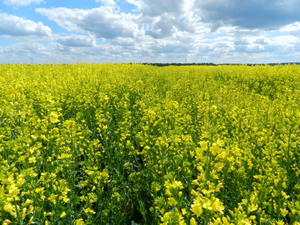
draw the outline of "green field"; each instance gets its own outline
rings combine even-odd
[[[122,64],[75,64],[71,65],[0,65],[0,224],[9,224],[183,224],[300,224],[300,191],[300,66],[295,65],[261,66],[204,66],[162,67]]]

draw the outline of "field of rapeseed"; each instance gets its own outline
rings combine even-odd
[[[166,67],[162,68],[139,65],[116,65],[77,64],[73,65],[0,65],[0,224],[192,224],[300,224],[300,66],[293,65],[281,66],[215,66]]]

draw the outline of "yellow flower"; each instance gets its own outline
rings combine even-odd
[[[201,203],[199,198],[195,199],[193,204],[191,206],[191,211],[198,217],[201,215],[203,211]]]
[[[219,153],[223,151],[223,149],[219,147],[219,146],[214,143],[211,147],[210,150],[213,155],[219,154]]]
[[[14,184],[10,184],[12,185],[8,186],[9,194],[9,196],[14,198],[18,198],[18,195],[20,191],[16,185]]]
[[[63,212],[60,217],[61,218],[65,217],[67,215],[65,214],[67,213]]]
[[[33,155],[33,157],[30,157],[28,160],[29,163],[36,163],[36,159]]]
[[[97,213],[93,210],[89,208],[87,208],[83,211],[86,213],[96,214]]]
[[[179,212],[177,209],[173,212],[169,212],[165,213],[162,219],[162,225],[168,225],[175,224],[182,225],[186,225],[186,224],[183,217]]]
[[[225,217],[223,217],[222,220],[222,224],[225,225],[230,225],[230,224],[227,218]]]
[[[280,212],[283,217],[284,217],[288,214],[288,210],[286,209],[281,209],[280,207]]]
[[[168,199],[168,203],[170,206],[174,206],[177,205],[177,201],[172,197],[169,197]]]
[[[28,224],[32,224],[33,222],[34,217],[32,216],[28,222]],[[29,214],[30,214],[30,213],[29,212]]]
[[[258,206],[259,205],[255,205],[251,204],[252,205],[248,206],[248,212],[251,212],[257,210]]]
[[[222,223],[220,218],[216,218],[218,219],[214,219],[213,225],[218,225],[222,224]]]
[[[25,202],[20,205],[23,207],[25,207],[33,202],[32,200],[28,199],[27,198]]]
[[[169,189],[166,189],[166,195],[171,196],[172,196],[172,194]]]
[[[290,198],[290,196],[285,193],[286,192],[281,191],[281,195],[286,199]]]
[[[37,188],[34,190],[36,193],[43,192],[43,190],[46,188],[42,187],[41,188]]]
[[[76,220],[76,225],[84,225],[84,222],[82,218]]]
[[[9,202],[5,202],[4,206],[4,210],[10,213],[10,214],[14,214],[15,212],[15,206],[13,205]]]
[[[56,195],[52,193],[50,196],[49,198],[48,196],[48,200],[53,203],[56,204],[56,201],[57,195]]]
[[[50,115],[50,122],[53,123],[58,123],[59,121],[58,117],[59,119],[59,116],[57,112],[51,112]]]
[[[55,214],[52,212],[44,212],[44,216],[53,216]]]
[[[252,223],[248,220],[250,219],[244,219],[239,221],[238,220],[238,225],[252,225]]]
[[[192,195],[194,196],[198,196],[200,194],[198,193],[193,189],[191,192]]]
[[[197,180],[193,180],[191,183],[194,185],[199,185],[199,182]]]
[[[66,196],[62,196],[62,200],[66,203],[70,201],[70,199]]]
[[[216,198],[212,205],[212,207],[213,211],[217,211],[220,212],[224,210],[225,208],[218,198]]]
[[[207,148],[208,142],[206,141],[200,141],[199,143],[201,147],[201,148],[205,150]]]
[[[183,185],[181,181],[174,181],[172,185],[173,188],[177,188],[178,187],[180,189],[184,188],[183,187]]]
[[[219,155],[215,158],[219,159],[217,158],[225,159],[227,156],[227,151],[223,150],[220,154],[217,154]]]
[[[11,221],[7,219],[6,219],[3,224],[3,225],[7,225],[11,223]]]
[[[196,218],[191,218],[190,220],[190,224],[193,225],[197,225],[197,223],[195,219]]]
[[[200,161],[203,159],[203,149],[198,147],[195,149],[196,153],[196,157],[195,158]]]
[[[203,201],[203,208],[210,210],[213,210],[212,205],[212,203],[210,199],[205,198]]]

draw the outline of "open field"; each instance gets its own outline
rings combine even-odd
[[[0,224],[7,224],[199,224],[300,224],[300,191],[300,65],[256,66],[222,66],[156,67],[143,65],[83,64],[68,65],[0,65]]]

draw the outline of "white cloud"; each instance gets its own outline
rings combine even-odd
[[[274,36],[267,37],[263,36],[257,37],[251,36],[253,37],[246,37],[238,39],[234,42],[234,46],[235,52],[242,54],[249,54],[249,56],[255,53],[264,53],[265,56],[271,54],[279,59],[281,58],[285,58],[289,57],[299,51],[300,39],[297,37],[290,35],[284,35],[282,36],[278,36],[272,37]],[[297,58],[291,58],[290,61],[297,61]]]
[[[27,36],[31,35],[38,36],[50,36],[51,34],[51,30],[48,26],[44,26],[41,22],[37,22],[37,23],[30,20],[25,19],[12,15],[4,13],[0,13],[0,22],[1,20],[0,27],[0,35],[17,36]]]
[[[191,9],[193,5],[193,0],[179,0],[175,1],[171,0],[138,0],[140,1],[132,0],[127,0],[127,2],[132,4],[136,6],[138,10],[141,14],[140,23],[146,25],[146,34],[151,36],[154,38],[163,38],[170,37],[178,31],[195,32],[197,24],[197,20]]]
[[[230,0],[215,0],[213,3],[209,0],[202,0],[200,1],[195,1],[194,10],[196,14],[200,17],[202,21],[209,24],[214,29],[224,26],[229,25],[250,29],[277,29],[283,26],[300,20],[300,15],[299,11],[300,5],[300,1],[296,0],[254,0],[250,1]]]
[[[1,0],[4,4],[9,5],[21,6],[25,6],[29,5],[33,3],[37,4],[43,2],[43,0]]]
[[[30,58],[32,57],[34,58],[34,62],[39,63],[47,63],[50,57],[51,59],[51,54],[49,54],[49,49],[44,45],[39,43],[21,42],[19,43],[13,44],[13,45],[0,48],[0,61],[4,63],[30,63]]]
[[[138,25],[133,21],[136,20],[136,16],[130,14],[118,13],[114,8],[102,6],[102,7],[86,10],[79,9],[57,8],[51,9],[39,8],[35,11],[47,17],[51,20],[56,22],[60,26],[66,29],[71,32],[88,32],[94,34],[98,38],[113,39],[119,37],[133,37],[137,31]]]
[[[300,15],[296,10],[300,4],[299,0],[255,0],[246,2],[238,0],[217,0],[213,2],[206,0],[129,0],[125,3],[120,0],[94,0],[100,3],[100,7],[91,9],[51,8],[39,8],[34,11],[43,15],[66,30],[55,35],[51,29],[40,22],[36,22],[8,14],[0,13],[0,37],[11,38],[19,42],[8,47],[0,47],[0,59],[5,60],[1,54],[27,59],[30,54],[41,63],[54,61],[64,63],[83,61],[96,62],[184,62],[186,58],[188,62],[243,63],[282,61],[295,61],[294,57],[299,56],[300,47]],[[136,7],[129,13],[122,12],[128,2]],[[52,42],[45,44],[37,43],[40,39]]]
[[[96,45],[96,40],[95,38],[91,36],[88,36],[78,35],[73,34],[69,36],[58,37],[54,39],[60,44],[64,46],[73,47],[95,47]]]
[[[163,38],[170,37],[175,34],[179,31],[183,31],[191,33],[195,33],[197,27],[195,21],[190,17],[186,15],[178,18],[172,16],[168,14],[164,14],[161,16],[153,17],[152,20],[144,21],[147,28],[146,30],[146,34],[151,36],[154,38]]]
[[[113,40],[111,40],[111,43],[115,46],[119,46],[123,48],[123,49],[127,49],[136,50],[138,43],[139,45],[139,41],[138,39],[126,38],[119,37]]]
[[[167,16],[163,16],[159,17],[156,17],[156,18],[146,31],[146,34],[151,36],[155,38],[162,38],[171,36],[176,31],[175,28],[174,23],[174,19]]]
[[[103,5],[112,6],[116,5],[115,1],[113,0],[96,0],[96,2],[99,2],[103,4]]]
[[[136,5],[141,13],[146,16],[151,16],[151,17],[155,16],[159,16],[165,14],[165,13],[173,15],[177,15],[181,14],[184,8],[185,4],[185,0],[175,0],[177,1],[171,0],[141,0],[137,1],[133,0],[126,0],[130,3]]]
[[[272,43],[275,44],[283,46],[294,46],[300,43],[300,41],[299,37],[297,37],[290,35],[284,35],[286,36],[281,36],[273,37],[271,40]]]
[[[220,37],[219,34],[212,35],[177,32],[175,36],[163,39],[154,39],[150,36],[139,36],[134,39],[119,37],[103,43],[96,45],[95,40],[92,36],[76,35],[63,36],[53,35],[53,41],[48,44],[45,44],[24,42],[15,44],[9,47],[0,47],[0,61],[5,62],[10,58],[15,62],[28,62],[31,56],[34,62],[41,63],[71,63],[84,61],[101,63],[110,62],[179,62],[203,62],[226,63],[261,63],[287,61],[295,61],[295,56],[299,50],[300,43],[299,38],[291,35],[281,36],[283,37],[248,36],[243,39],[227,36]]]
[[[281,32],[288,33],[295,35],[298,35],[296,36],[300,35],[300,22],[297,22],[290,24],[280,29]]]

